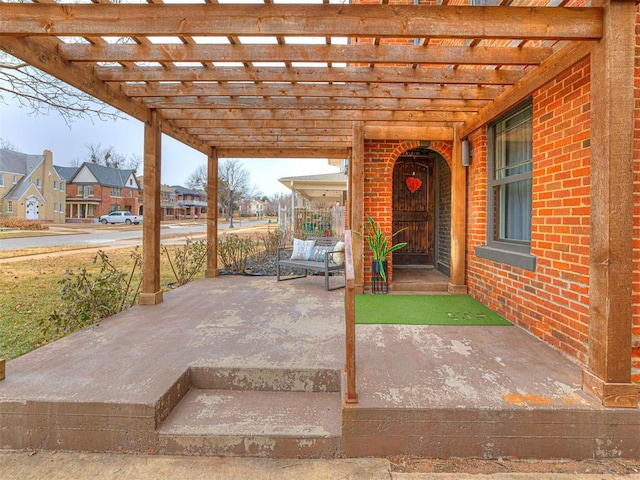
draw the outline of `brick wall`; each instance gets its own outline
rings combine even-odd
[[[437,211],[437,261],[438,268],[448,274],[450,270],[451,225],[451,170],[442,158],[438,158],[436,163],[437,175],[437,203],[436,207]]]
[[[533,97],[533,181],[531,253],[537,257],[536,271],[530,271],[474,256],[475,246],[486,244],[487,166],[486,140],[484,130],[476,132],[470,138],[474,154],[469,174],[468,213],[468,286],[471,294],[511,321],[526,328],[560,350],[583,362],[586,362],[589,318],[588,295],[589,282],[590,202],[590,117],[589,62],[585,59],[536,92]]]
[[[364,213],[366,222],[366,215],[371,215],[381,226],[384,233],[388,235],[392,235],[392,201],[393,193],[392,189],[393,169],[397,158],[404,152],[419,146],[419,142],[386,141],[366,140],[364,147]],[[365,289],[368,290],[371,284],[371,263],[372,257],[365,244],[364,254],[364,271]],[[451,145],[444,142],[432,142],[429,148],[442,155],[449,164],[451,160]],[[393,266],[390,260],[388,278],[392,283],[393,275]]]

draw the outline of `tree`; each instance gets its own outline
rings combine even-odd
[[[85,161],[95,164],[118,169],[127,169],[135,172],[139,169],[142,162],[141,156],[137,153],[132,153],[125,155],[117,151],[114,146],[102,147],[101,143],[89,143],[85,145],[88,151],[87,156],[84,160],[75,159],[70,162],[71,166],[78,167]]]
[[[0,101],[7,103],[7,97],[16,100],[21,107],[29,109],[33,115],[47,115],[53,112],[57,112],[68,126],[76,120],[83,119],[118,120],[126,118],[123,114],[91,96],[84,93],[4,52],[0,52]]]
[[[16,151],[17,149],[16,145],[11,141],[2,137],[0,137],[0,149],[5,149],[9,150]]]
[[[204,164],[200,164],[195,170],[191,172],[187,179],[187,186],[191,189],[195,190],[206,191],[206,187],[208,183],[208,167]]]
[[[233,228],[233,214],[236,209],[238,202],[243,199],[251,198],[261,195],[256,185],[250,185],[250,173],[239,159],[226,159],[218,163],[218,204],[224,205],[231,228]],[[201,164],[189,175],[186,182],[188,187],[192,189],[206,191],[208,180],[208,170],[206,164]]]
[[[239,159],[228,159],[220,162],[218,171],[219,179],[219,191],[226,195],[230,221],[229,227],[233,229],[233,224],[234,200],[238,201],[241,199],[250,195],[252,188],[249,183],[250,181],[250,174]]]

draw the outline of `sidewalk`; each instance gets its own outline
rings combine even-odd
[[[391,472],[391,464],[388,460],[367,458],[351,459],[321,460],[199,457],[158,456],[51,452],[31,453],[0,450],[0,480],[24,480],[28,479],[69,480],[97,479],[104,480],[234,480],[238,479],[255,480],[324,480],[328,479],[355,480],[363,479],[368,480],[610,480],[617,479],[640,480],[640,474],[625,476],[610,474],[505,473],[495,474],[437,473],[420,474]]]

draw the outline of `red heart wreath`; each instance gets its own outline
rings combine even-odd
[[[416,192],[421,186],[423,182],[419,179],[421,178],[413,177],[408,177],[405,182],[407,186],[407,187],[412,194]]]

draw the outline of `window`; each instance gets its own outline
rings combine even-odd
[[[54,203],[53,208],[53,212],[56,212],[57,214],[57,203]]]
[[[4,187],[4,174],[0,174],[0,187]]]
[[[114,197],[120,197],[121,195],[121,189],[118,187],[111,187],[111,196]]]
[[[535,258],[530,254],[532,204],[532,165],[533,109],[530,103],[510,113],[489,127],[487,149],[489,157],[488,185],[487,246],[476,248],[476,255],[487,258],[533,270],[535,266]]]
[[[53,189],[56,190],[58,189],[58,183],[55,179],[53,182]]]
[[[13,184],[17,184],[18,182],[18,177],[17,175],[13,175],[12,182]]]
[[[36,185],[39,189],[41,186],[41,180],[42,179],[38,178],[36,180]]]
[[[93,189],[93,185],[86,185],[78,187],[83,190],[83,198],[86,198],[90,196],[93,196],[94,193]]]
[[[13,203],[12,201],[8,201],[7,208],[7,213],[11,214],[12,212],[13,214]]]

